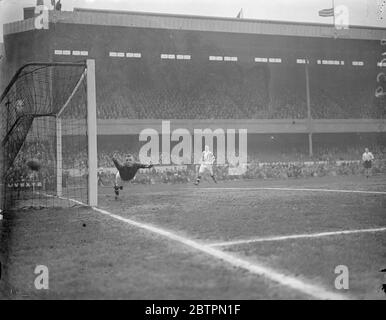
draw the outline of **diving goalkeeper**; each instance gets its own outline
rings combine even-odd
[[[146,165],[134,162],[134,158],[132,155],[128,154],[126,158],[124,163],[120,163],[115,154],[112,159],[113,162],[118,171],[115,177],[114,189],[115,193],[115,199],[117,200],[119,196],[119,191],[123,189],[123,185],[131,181],[135,176],[139,169],[149,169],[153,167],[153,165]]]

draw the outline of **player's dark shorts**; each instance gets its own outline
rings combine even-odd
[[[363,165],[365,169],[370,169],[372,166],[372,161],[364,161]]]

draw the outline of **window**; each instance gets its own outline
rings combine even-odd
[[[226,61],[237,62],[238,60],[238,58],[236,57],[231,57],[226,56],[224,57],[224,61]]]
[[[137,53],[129,52],[127,54],[126,52],[126,57],[129,58],[141,58],[141,53]]]
[[[221,56],[209,56],[209,60],[212,61],[223,61],[223,57]]]
[[[384,59],[380,62],[377,63],[377,66],[380,67],[386,67],[386,58]]]
[[[269,58],[269,62],[272,63],[280,63],[283,61],[279,58]]]
[[[344,61],[334,60],[321,60],[321,62],[323,65],[343,65],[345,64]],[[320,60],[318,60],[318,64],[320,64],[319,62]]]
[[[191,56],[189,55],[185,55],[179,54],[176,56],[177,60],[190,60],[191,58]]]
[[[121,52],[110,52],[109,55],[111,57],[125,57],[125,53]]]
[[[175,54],[161,54],[161,59],[167,59],[172,60],[176,59],[176,58]]]
[[[263,62],[264,63],[268,62],[268,59],[267,58],[255,57],[255,62]]]

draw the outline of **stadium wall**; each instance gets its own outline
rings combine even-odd
[[[268,134],[281,133],[308,133],[310,129],[307,120],[265,119],[267,120],[170,120],[171,130],[181,128],[185,128],[192,132],[195,129],[210,129],[214,130],[220,128],[225,130],[230,129],[247,129],[248,133],[255,134],[264,133]],[[332,119],[326,120],[312,120],[311,131],[314,133],[370,133],[372,132],[377,133],[386,132],[386,123],[384,119],[374,120],[365,119],[349,120],[336,120]],[[139,134],[143,129],[152,128],[161,132],[162,120],[133,120],[127,119],[105,120],[98,120],[98,135],[106,135]]]
[[[73,51],[85,51],[89,57],[100,59],[99,65],[108,63],[110,52],[142,52],[141,60],[149,64],[159,62],[161,53],[183,53],[191,55],[193,63],[208,60],[208,55],[238,56],[238,63],[253,63],[254,57],[280,57],[288,63],[295,64],[296,58],[325,59],[340,58],[350,60],[366,60],[366,66],[376,71],[376,65],[382,53],[380,40],[386,38],[386,29],[354,27],[348,30],[349,34],[334,39],[331,34],[324,34],[322,26],[314,25],[273,22],[251,21],[242,21],[238,19],[214,19],[206,18],[114,12],[102,12],[90,10],[78,10],[74,12],[50,12],[49,30],[35,30],[33,18],[4,25],[5,44],[7,56],[18,68],[20,64],[38,59],[63,60],[80,60],[80,55],[74,56]],[[55,50],[66,50],[70,50],[70,55],[55,55]],[[267,26],[253,29],[245,27],[252,23],[257,26]],[[194,23],[199,23],[202,27],[194,27]],[[332,27],[323,26],[330,32]]]
[[[4,43],[0,43],[0,92],[4,92],[3,91],[6,85],[7,79],[6,80],[5,62],[5,54]]]
[[[375,80],[378,69],[376,64],[382,52],[378,40],[386,36],[385,29],[352,28],[338,39],[331,38],[331,27],[324,26],[255,21],[241,21],[233,19],[212,19],[204,17],[191,17],[83,10],[77,10],[73,12],[50,12],[49,30],[34,30],[33,19],[12,23],[5,26],[6,78],[10,77],[22,64],[33,61],[78,61],[87,58],[96,59],[97,73],[98,108],[105,103],[109,103],[112,88],[119,87],[124,91],[126,85],[133,85],[135,78],[132,65],[137,63],[146,68],[147,75],[150,79],[163,81],[159,73],[160,64],[168,66],[166,61],[160,61],[160,55],[164,53],[185,53],[191,56],[192,69],[205,70],[208,63],[208,56],[237,56],[237,64],[251,68],[255,66],[254,57],[280,57],[287,66],[271,64],[263,67],[263,72],[267,71],[270,95],[280,91],[284,84],[295,90],[293,79],[300,79],[300,86],[305,85],[303,66],[295,64],[297,58],[310,57],[315,64],[318,59],[329,59],[362,60],[367,61],[357,74],[367,81],[374,78],[374,90],[376,85]],[[385,132],[384,120],[354,119],[314,120],[310,123],[303,119],[228,120],[214,119],[209,121],[179,119],[172,121],[172,126],[188,128],[247,128],[250,133],[302,133]],[[129,119],[99,119],[99,135],[138,134],[144,127],[160,128],[160,120],[135,118]],[[142,56],[137,60],[131,60],[126,57],[111,57],[111,52],[119,53],[140,52]],[[326,69],[326,78],[332,70]]]

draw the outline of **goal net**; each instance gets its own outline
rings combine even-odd
[[[89,60],[81,63],[32,63],[25,65],[18,70],[1,96],[0,111],[0,140],[1,144],[0,165],[1,182],[0,187],[0,203],[2,210],[29,208],[67,207],[85,204],[96,205],[95,187],[90,188],[90,184],[96,181],[96,126],[94,61]]]

